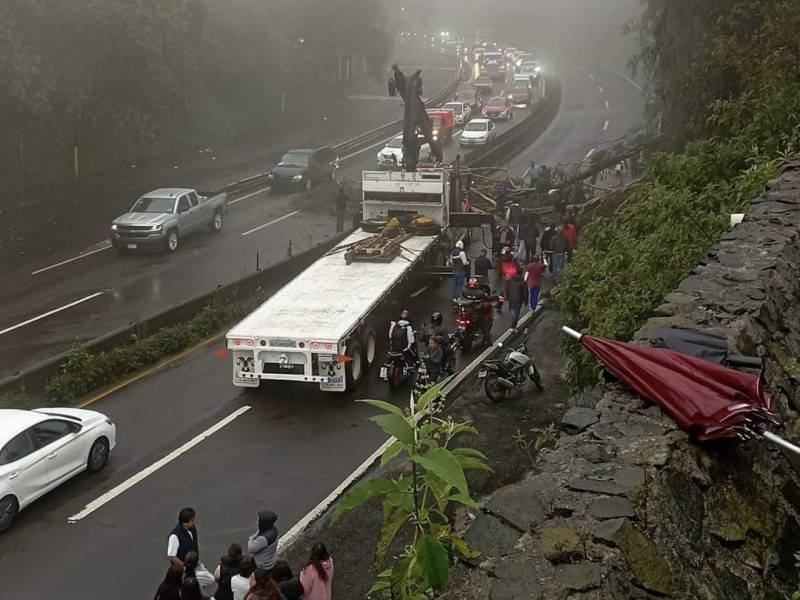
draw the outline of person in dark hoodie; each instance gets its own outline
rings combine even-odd
[[[218,585],[217,589],[213,596],[214,600],[233,600],[233,592],[231,586],[231,579],[239,572],[239,565],[242,559],[242,549],[239,544],[234,543],[229,546],[227,555],[220,558],[220,563],[214,573],[215,580]]]
[[[266,510],[258,513],[258,529],[254,534],[250,536],[248,543],[248,553],[252,555],[256,562],[257,567],[271,572],[276,562],[278,539],[278,531],[275,524],[277,520],[277,516],[274,512]]]
[[[301,600],[304,595],[304,590],[298,576],[294,576],[288,564],[285,560],[280,560],[276,562],[271,575],[274,581],[277,583],[280,590],[287,600]]]
[[[523,305],[527,303],[527,299],[528,289],[526,284],[522,277],[521,270],[519,268],[509,283],[507,299],[509,304],[510,311],[512,319],[511,328],[516,330],[518,323],[521,310]]]

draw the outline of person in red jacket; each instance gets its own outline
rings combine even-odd
[[[528,298],[531,311],[535,311],[537,307],[545,266],[538,257],[534,257],[534,259],[529,263],[525,273],[524,278],[528,288]]]
[[[578,240],[576,227],[569,218],[564,218],[562,233],[567,242],[567,262],[571,261],[574,249],[577,247]]]
[[[504,247],[502,251],[498,269],[502,279],[502,292],[504,297],[508,297],[509,286],[510,282],[517,272],[517,264],[514,255],[509,247]]]

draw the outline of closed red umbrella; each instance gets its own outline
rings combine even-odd
[[[762,375],[736,371],[710,362],[670,350],[603,339],[581,334],[567,327],[562,327],[565,333],[580,341],[586,350],[601,362],[605,369],[636,393],[656,404],[682,428],[698,441],[732,438],[747,439],[760,435],[800,453],[799,448],[763,430],[768,425],[777,423],[774,398],[766,389]]]

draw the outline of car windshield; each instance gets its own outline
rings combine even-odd
[[[309,164],[310,155],[308,153],[294,152],[289,152],[282,157],[277,166],[286,166],[307,167]]]
[[[390,141],[387,145],[387,147],[392,148],[402,148],[402,144],[403,140],[402,136],[398,136]]]
[[[488,126],[487,123],[478,121],[470,121],[464,128],[465,131],[486,131]]]
[[[134,205],[130,212],[135,213],[169,214],[173,214],[175,200],[172,198],[146,197],[142,197]]]
[[[455,114],[459,114],[462,112],[463,108],[461,104],[446,104],[445,107],[446,108],[454,111]]]
[[[519,92],[525,92],[529,89],[527,84],[523,82],[524,83],[515,83],[512,88],[512,91]]]
[[[500,97],[493,97],[488,103],[489,106],[504,106],[506,102],[504,98]]]
[[[476,79],[476,84],[479,85],[489,85],[491,84],[491,80],[487,77],[478,77],[480,78]]]

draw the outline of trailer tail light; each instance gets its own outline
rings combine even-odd
[[[305,348],[305,343],[301,341],[298,343],[298,347],[302,349],[303,348]]]
[[[239,347],[243,346],[254,347],[255,343],[254,340],[250,339],[233,339],[232,342],[234,346]]]

